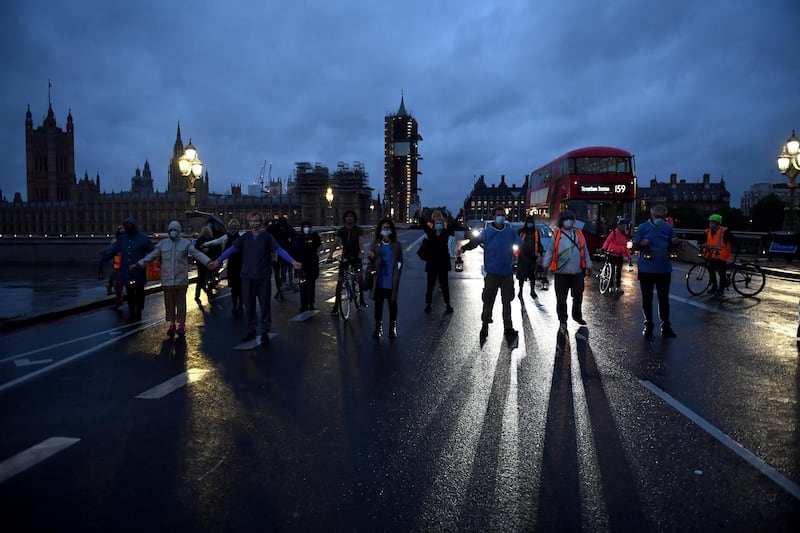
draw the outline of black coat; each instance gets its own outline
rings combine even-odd
[[[302,269],[307,279],[314,280],[319,277],[319,260],[318,251],[321,245],[321,239],[317,232],[312,231],[308,234],[299,233],[295,238],[294,245],[294,253],[293,257],[303,265]]]
[[[424,227],[426,237],[429,241],[429,258],[426,262],[425,272],[431,272],[451,271],[451,267],[450,254],[448,246],[449,237],[453,236],[456,226],[454,224],[443,229],[438,235],[434,229],[427,226]]]

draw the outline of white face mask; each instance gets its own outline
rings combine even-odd
[[[391,236],[392,233],[391,230],[383,230],[382,229],[381,234],[383,237],[387,237]]]
[[[495,218],[495,223],[499,225],[501,225],[505,223],[505,216],[501,215],[497,215]]]
[[[573,227],[574,221],[570,219],[565,219],[563,222],[563,228],[566,229],[570,229]]]

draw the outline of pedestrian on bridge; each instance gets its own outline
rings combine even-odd
[[[256,299],[260,303],[261,317],[261,343],[269,343],[269,333],[271,329],[271,298],[272,254],[275,253],[298,270],[302,268],[302,264],[294,260],[287,251],[280,247],[274,237],[267,232],[262,230],[263,222],[262,214],[254,210],[248,216],[248,224],[250,231],[239,237],[232,246],[226,249],[218,259],[209,263],[208,268],[212,270],[216,269],[219,264],[235,253],[241,250],[242,254],[242,267],[241,271],[243,299],[248,323],[244,343],[256,339],[257,320]]]
[[[373,282],[372,293],[375,303],[374,315],[375,319],[375,328],[372,338],[379,339],[383,334],[382,320],[384,300],[388,302],[389,316],[389,338],[394,339],[398,337],[397,326],[399,285],[403,259],[402,245],[397,241],[397,233],[393,222],[388,218],[383,218],[378,225],[375,234],[375,238],[367,255],[370,261],[374,261],[375,267],[375,274]]]
[[[456,254],[461,255],[465,251],[473,249],[482,244],[484,248],[484,287],[482,295],[483,305],[481,318],[482,324],[479,336],[481,344],[485,341],[488,335],[488,326],[492,321],[492,313],[498,290],[501,292],[502,316],[506,340],[510,343],[516,340],[518,333],[513,327],[511,312],[511,303],[514,298],[513,264],[514,244],[520,247],[525,243],[511,226],[506,224],[505,209],[499,206],[493,210],[494,222],[481,231],[478,236],[459,248]]]
[[[553,239],[548,244],[543,263],[554,273],[554,287],[556,295],[556,308],[560,332],[564,333],[567,329],[567,299],[570,292],[572,296],[572,306],[571,313],[573,320],[582,326],[587,324],[582,315],[582,299],[585,287],[585,278],[592,273],[592,262],[586,243],[586,239],[581,230],[574,227],[576,216],[571,210],[565,210],[560,213]]]
[[[142,269],[155,259],[161,258],[161,279],[162,291],[164,296],[166,320],[168,327],[167,333],[171,336],[176,333],[180,336],[184,336],[186,329],[185,325],[187,312],[186,297],[189,281],[188,275],[190,262],[190,257],[206,266],[210,263],[211,259],[195,247],[190,240],[182,237],[182,227],[178,221],[171,221],[168,226],[168,237],[156,243],[155,249],[142,259],[129,266],[133,270]]]
[[[676,337],[676,332],[671,328],[670,317],[669,290],[671,281],[672,263],[669,256],[670,248],[678,243],[675,232],[674,227],[665,220],[667,209],[664,205],[656,204],[650,210],[651,216],[649,220],[638,226],[633,238],[634,247],[639,250],[638,267],[638,275],[642,296],[642,307],[644,318],[643,336],[650,338],[653,334],[653,291],[655,287],[658,299],[659,317],[661,321],[661,337]]]
[[[425,268],[427,279],[424,310],[426,313],[432,311],[432,300],[434,287],[437,280],[446,306],[446,313],[452,313],[453,309],[450,303],[449,274],[451,267],[449,245],[449,241],[453,236],[457,228],[456,224],[448,225],[441,211],[435,210],[431,216],[431,221],[422,227],[428,240],[428,253]]]
[[[698,242],[702,249],[702,255],[707,261],[711,284],[707,292],[719,295],[723,295],[727,285],[727,272],[728,264],[733,258],[733,250],[736,245],[735,239],[727,227],[722,226],[722,216],[718,214],[711,214],[708,219],[708,227],[704,231]]]
[[[299,278],[300,302],[300,313],[315,309],[315,291],[316,281],[319,276],[319,260],[318,251],[321,245],[321,239],[318,233],[314,230],[310,221],[303,221],[301,224],[301,233],[295,237],[294,248],[297,259],[303,264],[302,274]]]
[[[131,270],[130,266],[136,263],[153,250],[154,246],[149,237],[138,231],[136,219],[132,216],[123,220],[124,233],[120,236],[114,244],[101,253],[99,264],[100,268],[108,261],[112,259],[117,253],[121,253],[120,269],[121,281],[125,284],[129,310],[129,317],[127,321],[131,323],[140,321],[144,306],[146,277],[145,271],[139,269]]]

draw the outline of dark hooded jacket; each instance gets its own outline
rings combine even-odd
[[[146,282],[146,269],[140,269],[132,271],[128,268],[142,259],[151,251],[155,248],[149,237],[138,231],[136,224],[136,219],[132,217],[127,217],[122,224],[128,223],[133,225],[134,229],[133,233],[129,234],[125,232],[121,234],[114,244],[101,253],[100,264],[102,266],[106,262],[113,258],[117,253],[121,253],[120,275],[123,284],[127,284],[131,280],[144,285]]]

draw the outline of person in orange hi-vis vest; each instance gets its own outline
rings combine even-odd
[[[556,309],[559,322],[559,331],[564,334],[567,329],[567,296],[571,291],[572,297],[572,319],[582,326],[587,324],[582,315],[582,300],[585,284],[584,278],[591,274],[592,264],[585,238],[581,230],[574,228],[575,214],[569,210],[564,210],[559,214],[558,229],[554,231],[554,239],[549,243],[544,259],[544,263],[554,274],[554,284],[556,296]]]
[[[711,214],[708,219],[708,226],[698,241],[702,248],[702,255],[707,260],[709,273],[711,281],[711,285],[707,292],[722,295],[727,287],[726,275],[728,264],[732,259],[732,249],[735,245],[735,241],[727,227],[721,225],[722,217],[718,214]]]

